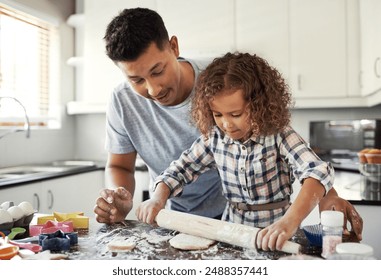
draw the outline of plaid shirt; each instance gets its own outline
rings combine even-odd
[[[216,126],[207,139],[202,136],[196,140],[190,148],[182,153],[179,159],[173,162],[156,180],[155,187],[160,180],[167,184],[171,190],[171,195],[179,195],[185,185],[197,179],[200,174],[212,168],[217,168],[221,177],[223,194],[228,201],[223,216],[223,220],[259,227],[266,227],[283,216],[289,206],[279,209],[259,211],[244,211],[234,208],[229,202],[242,202],[248,204],[264,204],[282,200],[291,195],[293,182],[295,177],[301,182],[309,177],[319,180],[325,188],[327,193],[333,186],[334,170],[329,164],[319,159],[309,146],[291,127],[287,127],[284,131],[275,135],[267,136],[252,137],[243,143],[232,139],[222,133]]]

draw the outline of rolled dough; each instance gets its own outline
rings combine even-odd
[[[108,249],[112,252],[121,252],[130,251],[134,249],[136,245],[136,243],[132,240],[114,239],[108,243]]]
[[[204,238],[186,234],[182,233],[180,233],[176,235],[176,236],[169,240],[170,245],[175,248],[183,250],[200,250],[209,248],[212,245],[216,243],[216,242],[217,241]]]

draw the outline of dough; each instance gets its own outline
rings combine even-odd
[[[200,237],[190,235],[182,233],[181,233],[169,240],[170,245],[175,248],[183,250],[200,250],[209,248],[212,245],[216,243],[216,241]]]
[[[135,242],[131,240],[119,239],[114,239],[108,243],[108,249],[112,252],[121,252],[130,251],[134,249],[136,245],[136,243]]]

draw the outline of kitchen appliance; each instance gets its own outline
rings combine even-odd
[[[326,161],[331,162],[336,169],[340,169],[358,171],[358,162],[359,164],[357,153],[365,148],[381,148],[381,119],[359,119],[357,120],[342,120],[320,121],[314,121],[310,122],[310,143],[311,147],[319,157]]]

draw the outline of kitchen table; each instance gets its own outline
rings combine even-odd
[[[179,250],[170,246],[169,241],[177,232],[158,227],[154,227],[134,220],[127,220],[123,223],[111,225],[99,224],[95,220],[91,220],[89,230],[83,231],[79,231],[78,245],[73,247],[68,254],[68,259],[73,260],[108,260],[112,259],[125,260],[187,260],[197,259],[214,260],[232,260],[267,259],[274,260],[292,255],[281,252],[267,252],[260,250],[257,253],[255,250],[234,246],[219,242],[205,250],[187,251]],[[302,230],[299,229],[291,241],[301,244],[302,248],[301,254],[320,259],[321,247],[310,246]],[[115,253],[109,252],[107,244],[115,238],[123,238],[132,241],[136,244],[135,248],[129,252]],[[355,240],[353,236],[345,237],[345,239],[350,241]]]

